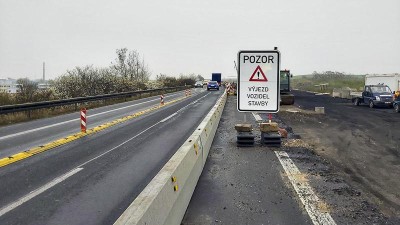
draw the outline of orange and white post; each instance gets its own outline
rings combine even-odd
[[[191,90],[190,89],[186,89],[185,92],[185,96],[187,96],[191,95]]]
[[[86,133],[86,112],[87,114],[86,108],[82,108],[81,111],[81,132]]]
[[[163,93],[160,97],[161,100],[160,105],[164,105],[164,97]]]

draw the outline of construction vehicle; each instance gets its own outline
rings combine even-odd
[[[293,105],[294,103],[295,98],[291,91],[290,81],[293,76],[290,72],[290,70],[281,70],[280,73],[280,104],[283,105]]]

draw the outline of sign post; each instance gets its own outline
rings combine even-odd
[[[241,112],[261,112],[276,113],[279,111],[280,83],[279,79],[280,63],[280,54],[278,50],[271,50],[269,51],[239,51],[238,56],[239,67],[238,70],[237,109]]]

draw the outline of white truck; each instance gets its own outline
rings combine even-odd
[[[390,88],[392,92],[400,90],[400,74],[396,73],[394,74],[385,74],[377,75],[379,74],[366,75],[365,78],[365,85],[386,85]]]

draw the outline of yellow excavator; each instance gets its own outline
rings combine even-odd
[[[283,105],[293,105],[294,103],[295,98],[293,94],[291,92],[291,84],[290,86],[291,79],[293,76],[290,72],[290,70],[281,70],[280,73],[280,104]]]

